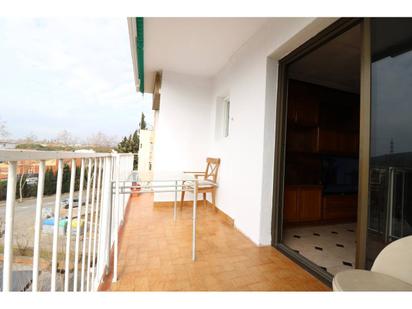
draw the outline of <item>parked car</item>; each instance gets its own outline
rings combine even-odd
[[[68,209],[69,207],[69,198],[62,200],[61,205],[64,207],[62,208]],[[79,206],[79,200],[76,198],[74,198],[73,201],[73,208],[75,208]],[[82,205],[85,205],[85,201],[84,202],[83,200]]]
[[[32,177],[27,177],[26,182],[29,185],[33,185],[37,184],[38,180],[37,176],[30,176]]]

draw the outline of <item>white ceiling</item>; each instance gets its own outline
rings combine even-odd
[[[210,77],[216,74],[239,48],[266,22],[267,18],[144,18],[144,46],[145,88],[148,92],[152,90],[153,77],[153,72],[157,71],[166,70],[187,74],[199,76]]]
[[[360,57],[361,37],[360,26],[358,25],[330,41],[324,45],[298,60],[291,65],[289,69],[289,77],[295,79],[355,93],[359,93],[360,89]]]

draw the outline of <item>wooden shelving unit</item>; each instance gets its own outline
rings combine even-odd
[[[358,157],[359,145],[359,95],[298,81],[289,80],[288,101],[286,151],[285,196],[284,218],[286,223],[311,222],[326,220],[350,220],[356,218],[356,194],[343,196],[339,194],[324,196],[321,178],[321,156]]]

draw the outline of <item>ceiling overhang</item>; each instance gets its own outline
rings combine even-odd
[[[153,93],[156,74],[163,71],[170,71],[194,76],[211,77],[217,74],[230,59],[258,30],[268,19],[264,18],[142,18],[130,17],[128,21],[129,33],[135,82],[137,91]]]

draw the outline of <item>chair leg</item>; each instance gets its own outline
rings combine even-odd
[[[206,192],[204,192],[203,195],[204,204],[205,208],[207,207]]]
[[[215,204],[216,200],[216,191],[214,190],[210,193],[212,193],[212,204],[215,211],[217,211],[216,202]]]
[[[185,191],[182,190],[181,195],[180,209],[182,210],[183,205],[184,201]]]

